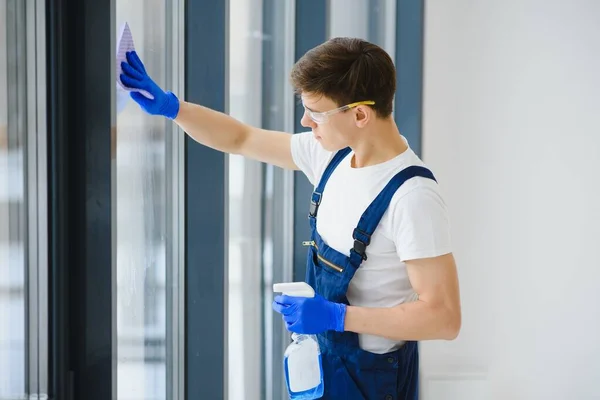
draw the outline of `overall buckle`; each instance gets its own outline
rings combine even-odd
[[[353,251],[355,252],[361,257],[363,261],[367,260],[366,250],[367,244],[357,239],[354,240]]]
[[[353,236],[354,242],[352,250],[358,254],[362,258],[363,262],[367,260],[366,249],[369,244],[370,244],[371,236],[365,232],[357,228],[355,228],[353,232]]]
[[[313,192],[311,197],[311,201],[309,209],[309,218],[316,218],[318,210],[318,208],[320,204],[322,196],[322,194],[318,192]]]

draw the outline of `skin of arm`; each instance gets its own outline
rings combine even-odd
[[[402,304],[389,308],[372,308],[348,306],[345,319],[345,330],[363,334],[368,334],[380,336],[399,341],[442,340],[453,340],[458,336],[461,325],[461,310],[459,288],[455,259],[451,253],[437,257],[406,261],[408,276],[415,291],[419,297],[417,301]]]
[[[174,121],[189,135],[196,141],[204,145],[219,151],[232,154],[238,154],[252,159],[271,164],[287,169],[298,170],[291,153],[291,139],[292,135],[287,133],[256,128],[243,123],[225,114],[196,104],[180,101],[179,113]]]

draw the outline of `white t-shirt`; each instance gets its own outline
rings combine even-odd
[[[405,182],[395,194],[373,235],[367,250],[368,259],[362,263],[349,285],[347,297],[351,305],[366,307],[390,307],[418,299],[408,278],[405,260],[440,256],[451,252],[450,228],[446,207],[436,182],[428,178],[416,177]],[[362,168],[351,168],[352,152],[346,156],[331,175],[324,189],[317,219],[317,230],[325,242],[331,247],[348,256],[353,245],[352,233],[363,213],[392,177],[405,168],[411,165],[426,166],[410,148],[398,156],[383,163]],[[315,187],[334,153],[326,151],[313,136],[312,132],[293,134],[291,150],[294,161]],[[381,354],[398,349],[405,342],[397,342],[386,338],[361,334],[359,338],[360,347],[366,351]],[[307,205],[311,199],[307,196]]]

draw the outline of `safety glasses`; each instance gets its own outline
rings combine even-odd
[[[322,124],[328,122],[330,116],[350,109],[360,105],[374,105],[376,102],[368,100],[370,101],[362,101],[349,104],[329,111],[323,112],[315,112],[310,110],[304,105],[305,111],[308,115],[314,122],[318,124]]]

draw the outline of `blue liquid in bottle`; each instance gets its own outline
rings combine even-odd
[[[323,371],[321,354],[317,340],[314,335],[294,334],[292,336],[293,341],[286,350],[284,357],[284,369],[288,393],[291,400],[307,400],[318,399],[322,397],[324,392]]]

